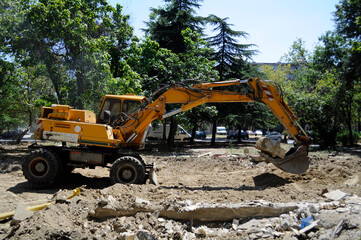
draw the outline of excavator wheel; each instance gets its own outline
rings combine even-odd
[[[129,184],[140,184],[144,183],[145,175],[145,168],[143,163],[138,159],[134,157],[130,156],[125,156],[118,158],[113,164],[110,171],[110,177],[112,184],[118,183]]]
[[[59,159],[55,153],[49,150],[43,149],[38,149],[33,151],[29,154],[25,160],[22,165],[22,169],[24,177],[30,182],[39,185],[48,186],[55,182],[56,179],[61,171],[61,164]]]

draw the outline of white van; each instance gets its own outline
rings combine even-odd
[[[219,126],[218,125],[216,134],[223,135],[227,135],[227,132],[225,127],[223,126]]]
[[[151,125],[149,125],[149,130],[147,138],[149,140],[161,140],[163,137],[163,125],[158,125],[155,127],[154,127]],[[176,134],[175,135],[175,140],[178,141],[185,141],[189,139],[190,139],[191,135],[184,129],[179,125],[178,125]],[[169,135],[170,125],[166,125],[166,137],[168,138]]]

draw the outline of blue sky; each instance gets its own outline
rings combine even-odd
[[[239,39],[239,43],[255,44],[259,47],[255,48],[261,52],[258,55],[254,56],[253,61],[258,62],[278,62],[283,55],[288,52],[289,48],[297,38],[301,38],[305,42],[307,50],[312,50],[317,43],[319,37],[327,31],[334,29],[333,15],[331,14],[336,10],[335,6],[340,0],[222,0],[204,0],[201,4],[201,8],[197,10],[198,15],[203,16],[207,16],[213,14],[223,18],[229,17],[228,23],[233,24],[233,30],[246,31],[249,35],[248,39]],[[134,27],[135,33],[138,37],[143,37],[143,33],[140,29],[145,27],[144,22],[149,20],[150,8],[156,8],[160,6],[164,6],[164,2],[160,0],[109,0],[110,4],[114,5],[119,2],[124,8],[124,13],[130,15],[130,24]],[[213,34],[209,29],[206,34]]]

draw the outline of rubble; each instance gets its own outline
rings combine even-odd
[[[107,183],[108,171],[98,170],[80,169],[71,174],[72,179],[62,184],[63,190],[30,188],[26,183],[15,164],[3,169],[11,173],[0,174],[1,197],[1,212],[13,210],[20,203],[26,206],[47,202],[48,198],[53,200],[54,204],[19,221],[17,225],[10,226],[10,221],[0,222],[0,239],[125,239],[129,240],[144,239],[289,239],[361,239],[361,192],[359,186],[359,158],[339,154],[332,159],[327,155],[311,157],[310,171],[304,174],[296,175],[285,173],[270,164],[263,163],[251,164],[252,156],[246,156],[244,150],[237,151],[233,150],[232,154],[222,152],[218,149],[214,150],[206,149],[204,155],[198,150],[195,155],[190,152],[182,154],[189,157],[158,156],[151,158],[157,163],[160,186],[148,185],[124,185],[118,184],[111,186]],[[80,193],[71,199],[67,199],[72,189],[82,185],[86,185]],[[314,221],[307,226],[300,227],[302,220],[312,217]],[[331,175],[337,171],[342,175]],[[329,189],[323,193],[323,189]]]

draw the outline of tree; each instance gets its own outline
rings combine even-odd
[[[106,2],[99,0],[88,1],[80,0],[72,1],[66,0],[54,1],[41,0],[36,2],[20,1],[8,6],[12,13],[18,11],[22,14],[16,18],[8,17],[9,11],[2,12],[1,24],[5,30],[2,35],[2,40],[5,44],[3,49],[6,53],[11,54],[20,62],[24,63],[22,56],[26,55],[27,64],[45,64],[48,76],[51,80],[58,100],[63,104],[70,104],[79,108],[95,106],[94,99],[98,100],[99,89],[103,89],[105,82],[111,78],[108,62],[109,57],[107,52],[110,45],[118,46],[119,42],[123,42],[129,37],[129,33],[126,20],[121,18],[121,9],[118,5],[116,10]],[[122,40],[121,34],[125,35]]]
[[[217,73],[212,69],[214,62],[209,60],[205,57],[208,53],[211,50],[205,46],[205,42],[201,39],[200,35],[188,29],[187,29],[182,32],[188,51],[186,52],[177,54],[167,49],[160,47],[158,43],[148,38],[138,43],[133,43],[127,52],[126,61],[130,68],[136,70],[139,75],[140,80],[145,95],[154,99],[160,95],[165,90],[173,84],[183,84],[187,86],[190,86],[198,81],[212,81],[217,78]],[[167,111],[171,111],[173,107],[180,107],[178,106],[168,106]],[[154,92],[158,93],[155,95],[150,95]]]
[[[336,5],[335,19],[337,34],[346,39],[348,46],[347,50],[348,54],[342,57],[341,60],[343,63],[341,78],[343,85],[342,90],[343,90],[342,94],[345,95],[345,99],[343,107],[344,111],[346,114],[346,123],[349,134],[349,141],[352,146],[353,142],[352,122],[356,115],[355,112],[360,112],[360,103],[355,100],[359,99],[358,94],[359,85],[361,81],[361,17],[360,19],[361,11],[361,0],[341,0],[339,4]]]
[[[147,27],[148,28],[144,30],[152,40],[158,42],[161,48],[165,48],[170,50],[176,53],[182,53],[186,51],[187,47],[183,37],[182,31],[186,30],[187,28],[198,33],[202,33],[202,27],[200,26],[203,22],[204,18],[195,15],[195,8],[199,8],[201,0],[164,0],[168,4],[164,7],[158,8],[151,8],[152,13],[151,13],[149,22],[146,22]]]
[[[241,68],[241,64],[247,59],[250,59],[257,51],[249,49],[255,45],[251,44],[239,44],[236,38],[242,37],[247,39],[248,33],[241,31],[236,31],[231,29],[232,24],[227,23],[229,18],[220,18],[214,15],[210,15],[208,18],[208,22],[215,26],[214,30],[219,32],[214,36],[207,38],[208,45],[214,48],[214,52],[212,55],[211,59],[215,60],[217,64],[216,63],[215,69],[219,72],[220,80],[226,79],[231,71],[231,65],[234,68]]]

